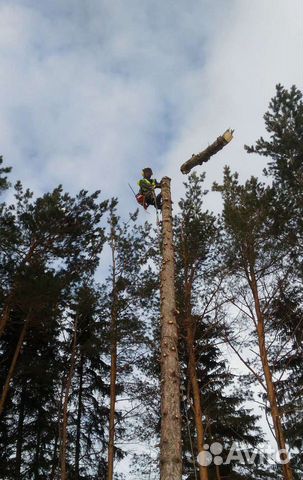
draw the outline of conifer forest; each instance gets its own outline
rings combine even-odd
[[[104,198],[102,191],[91,192],[82,189],[73,197],[60,186],[39,196],[20,180],[12,186],[10,159],[1,157],[0,174],[0,374],[1,388],[0,411],[0,480],[301,480],[303,476],[303,94],[295,85],[288,89],[278,83],[264,115],[266,134],[243,148],[243,163],[253,154],[261,156],[264,162],[264,176],[247,178],[242,184],[237,173],[224,164],[224,149],[218,169],[224,170],[223,182],[213,184],[211,194],[220,198],[222,209],[218,215],[203,207],[206,196],[204,164],[198,165],[188,174],[179,173],[185,185],[183,198],[171,198],[170,185],[175,179],[166,177],[162,181],[163,206],[157,223],[155,209],[150,205],[148,217],[130,198],[128,219],[120,218],[118,197]],[[132,473],[128,477],[121,466],[127,464]],[[187,159],[175,159],[181,165]],[[215,156],[206,161],[218,162]]]

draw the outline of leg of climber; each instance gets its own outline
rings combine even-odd
[[[162,195],[160,192],[156,197],[156,208],[160,210],[162,210]]]

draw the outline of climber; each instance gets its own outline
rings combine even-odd
[[[151,179],[153,174],[152,169],[148,167],[142,170],[142,174],[143,178],[137,182],[140,188],[139,192],[136,196],[137,201],[146,209],[147,209],[149,205],[153,205],[157,209],[162,209],[162,195],[160,192],[156,197],[155,190],[157,188],[161,188],[161,183],[158,183],[155,179]]]

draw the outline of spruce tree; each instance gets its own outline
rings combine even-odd
[[[185,197],[179,202],[180,212],[175,218],[175,225],[178,305],[180,330],[184,340],[182,352],[184,387],[184,442],[187,447],[187,470],[189,479],[195,479],[195,458],[204,451],[204,443],[209,445],[218,441],[222,446],[222,454],[225,458],[233,442],[237,442],[238,448],[246,448],[252,450],[258,443],[256,433],[260,436],[260,431],[255,425],[257,419],[244,405],[245,397],[237,388],[234,377],[227,366],[225,358],[221,353],[218,345],[222,344],[222,314],[220,292],[222,277],[218,256],[220,244],[220,235],[215,216],[203,209],[203,198],[207,192],[203,190],[204,175],[198,176],[193,173],[185,184],[186,188]],[[206,464],[198,466],[198,473],[201,479],[238,478],[250,478],[251,472],[247,473],[233,462],[229,465]]]
[[[267,315],[271,305],[277,297],[280,284],[288,282],[291,278],[291,270],[285,262],[285,258],[282,246],[282,238],[275,235],[277,229],[276,220],[273,214],[273,202],[274,190],[269,186],[265,186],[253,177],[243,185],[239,184],[237,173],[232,175],[226,167],[223,186],[214,185],[214,189],[221,192],[224,200],[223,218],[225,230],[224,243],[224,261],[230,280],[229,287],[230,297],[233,304],[243,314],[242,318],[249,329],[248,318],[251,323],[251,338],[255,338],[257,351],[251,346],[254,353],[253,359],[246,359],[246,365],[254,375],[263,391],[267,409],[272,417],[272,430],[283,461],[280,471],[285,479],[292,479],[294,474],[287,458],[285,427],[277,392],[275,369],[278,360],[274,354],[275,347],[279,340],[269,327],[267,319]],[[256,367],[250,367],[253,361]],[[279,354],[284,354],[281,348]]]

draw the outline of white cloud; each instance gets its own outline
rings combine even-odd
[[[79,1],[51,2],[19,1],[14,6],[4,0],[0,5],[0,59],[1,63],[0,98],[2,107],[0,117],[2,153],[15,170],[14,174],[40,192],[60,182],[69,189],[76,190],[82,187],[96,189],[101,187],[106,195],[120,195],[125,210],[134,206],[126,187],[129,179],[134,185],[143,165],[152,165],[159,176],[166,174],[173,178],[174,197],[178,198],[184,178],[179,172],[180,163],[212,141],[229,125],[236,129],[234,142],[206,166],[209,181],[222,176],[223,163],[228,163],[244,176],[262,170],[263,160],[244,156],[243,143],[252,143],[263,131],[262,117],[277,82],[289,85],[302,82],[302,65],[299,54],[302,26],[299,19],[303,9],[299,1],[270,0],[266,2],[242,0],[211,2],[154,2],[144,3],[134,0],[128,3],[91,0],[84,3]]]
[[[1,5],[0,36],[2,72],[1,90],[2,118],[5,133],[2,137],[2,147],[7,161],[15,166],[15,174],[22,177],[36,189],[41,190],[61,181],[69,188],[76,189],[82,187],[103,188],[106,194],[125,194],[126,178],[134,181],[144,164],[159,164],[158,156],[167,151],[195,101],[194,96],[189,92],[195,81],[195,72],[203,61],[203,40],[207,31],[205,18],[195,26],[194,18],[203,18],[201,9],[191,2],[186,10],[181,2],[169,2],[163,6],[157,1],[153,6],[136,1],[130,3],[126,8],[123,2],[91,2],[85,6],[80,2],[64,2],[63,6],[55,1],[52,6],[33,2],[21,2],[12,7],[7,1]]]
[[[234,141],[204,167],[207,172],[209,185],[214,179],[222,179],[223,164],[229,164],[232,169],[240,172],[242,180],[252,174],[261,174],[266,162],[263,158],[245,154],[243,144],[252,144],[264,132],[263,117],[270,99],[275,94],[275,85],[280,82],[289,88],[293,83],[302,88],[303,78],[302,50],[303,28],[302,22],[303,6],[299,1],[293,0],[287,4],[283,0],[262,2],[250,2],[246,0],[233,1],[229,14],[214,26],[212,40],[209,44],[208,59],[206,65],[201,70],[192,94],[197,100],[196,107],[184,121],[183,130],[178,142],[173,147],[167,158],[166,171],[173,172],[172,177],[177,179],[176,196],[181,182],[178,170],[180,161],[188,159],[192,153],[200,151],[228,127],[236,128]],[[216,207],[217,195],[212,193],[210,207]]]

